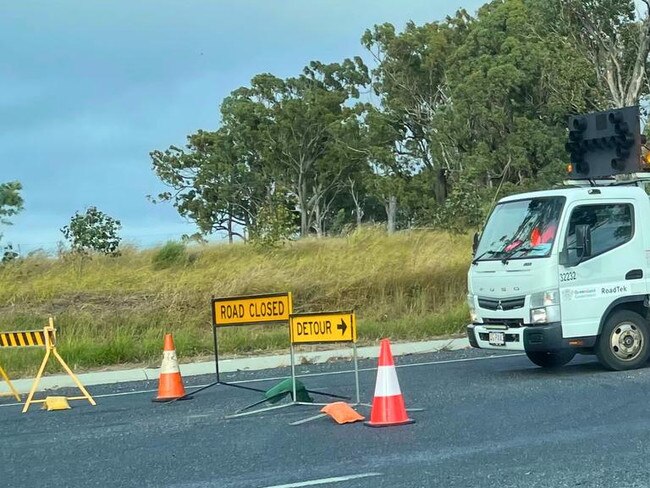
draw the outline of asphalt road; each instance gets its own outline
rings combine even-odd
[[[113,487],[243,487],[302,486],[381,487],[565,487],[650,487],[650,368],[629,372],[605,372],[592,357],[579,357],[563,369],[551,373],[535,367],[523,356],[491,356],[482,351],[462,351],[398,358],[398,376],[408,407],[421,407],[427,410],[412,413],[415,424],[374,430],[360,423],[340,426],[325,417],[296,427],[288,423],[317,414],[317,407],[295,406],[259,415],[227,420],[224,416],[260,398],[260,393],[220,386],[198,393],[193,399],[168,405],[152,403],[153,393],[138,391],[155,388],[155,382],[91,388],[98,402],[97,408],[76,401],[70,411],[48,412],[35,409],[23,415],[8,399],[0,399],[0,486]],[[336,373],[349,367],[349,362],[319,366],[301,366],[302,372],[328,374],[303,378],[308,388],[353,395],[353,375]],[[362,362],[361,381],[362,400],[370,401],[375,382],[374,362]],[[238,374],[239,379],[286,376],[286,369]],[[276,381],[245,383],[263,388],[273,387]],[[209,378],[188,378],[188,383],[205,383]]]

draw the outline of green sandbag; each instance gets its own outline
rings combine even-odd
[[[267,391],[264,394],[269,403],[276,403],[288,395],[292,395],[293,391],[293,386],[291,378],[282,381]],[[313,399],[309,395],[303,383],[296,379],[296,401],[308,403],[313,403]]]

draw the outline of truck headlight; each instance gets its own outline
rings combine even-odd
[[[530,308],[537,308],[549,306],[554,305],[559,305],[559,289],[552,289],[547,291],[531,294],[530,301]]]
[[[530,298],[530,323],[535,324],[558,322],[561,320],[561,315],[559,301],[559,290],[554,289],[532,294]]]
[[[478,315],[476,311],[475,298],[476,297],[472,294],[468,294],[467,297],[467,303],[469,310],[472,323],[475,323],[482,322],[481,318]]]
[[[548,321],[547,312],[545,307],[543,307],[539,308],[531,309],[530,315],[531,317],[531,323],[535,324],[536,323],[547,323]]]

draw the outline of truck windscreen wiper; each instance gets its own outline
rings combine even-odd
[[[472,260],[472,264],[475,265],[485,256],[488,255],[495,255],[501,253],[501,251],[499,251],[487,250],[477,257]]]
[[[503,264],[507,264],[509,260],[512,256],[518,252],[529,252],[535,249],[531,246],[520,246],[508,252],[503,256],[501,260]]]

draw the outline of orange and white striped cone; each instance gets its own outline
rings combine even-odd
[[[378,427],[409,424],[415,421],[408,418],[403,397],[400,388],[390,347],[390,343],[388,339],[383,339],[380,344],[380,351],[377,377],[374,396],[371,411],[370,420],[364,424],[373,427]]]
[[[191,398],[186,394],[179,368],[174,344],[172,334],[166,334],[164,340],[163,358],[160,370],[158,390],[158,395],[152,400],[155,402],[161,402],[179,399],[186,399]]]

